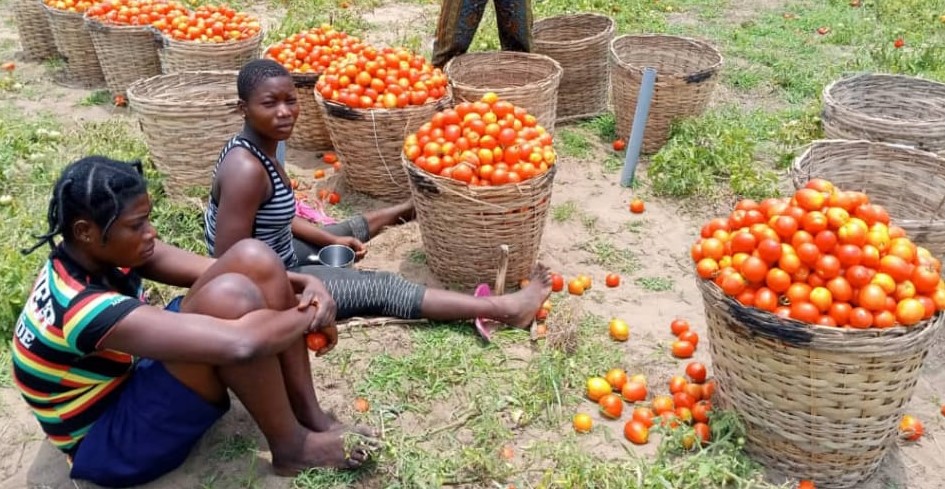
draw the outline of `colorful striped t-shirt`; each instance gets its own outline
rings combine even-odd
[[[118,395],[136,360],[133,356],[115,351],[99,349],[99,343],[117,322],[143,303],[143,291],[140,277],[129,269],[116,270],[105,280],[92,278],[60,248],[52,253],[42,268],[16,325],[13,340],[13,371],[15,383],[52,443],[62,451],[71,454],[96,420],[111,403],[112,397]]]

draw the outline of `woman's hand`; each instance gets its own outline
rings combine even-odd
[[[308,332],[317,331],[323,331],[329,327],[334,328],[337,307],[335,302],[321,281],[313,276],[303,274],[299,274],[299,279],[303,286],[298,307],[300,311],[304,310],[310,306],[315,306],[317,310]],[[335,342],[337,339],[337,333],[335,333]]]
[[[336,326],[337,325],[333,324],[329,326],[322,327],[319,331],[325,335],[328,341],[327,345],[323,348],[316,352],[316,356],[319,357],[331,351],[336,345],[338,341],[338,331]]]
[[[334,243],[350,247],[355,251],[355,260],[359,261],[365,257],[366,253],[366,247],[361,241],[356,238],[352,237],[339,237]]]

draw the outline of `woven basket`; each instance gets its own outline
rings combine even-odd
[[[724,408],[736,411],[747,424],[746,449],[751,456],[767,466],[803,479],[812,479],[818,488],[855,488],[873,475],[890,447],[896,443],[899,422],[906,405],[911,398],[932,339],[941,329],[944,316],[940,312],[931,320],[909,327],[861,330],[812,325],[778,318],[774,315],[755,308],[747,308],[728,297],[711,281],[697,280],[704,302],[713,369],[718,380],[718,402]]]
[[[58,52],[65,58],[65,72],[69,81],[89,88],[103,87],[105,83],[104,75],[89,32],[86,28],[83,14],[59,10],[43,5],[45,10]]]
[[[452,59],[445,67],[444,71],[450,82],[456,102],[477,102],[488,92],[496,92],[500,99],[527,110],[549,133],[553,133],[556,119],[557,91],[563,72],[561,64],[545,55],[506,51],[494,52],[468,53]]]
[[[169,194],[177,196],[187,195],[187,189],[193,187],[210,188],[212,170],[225,143],[239,131],[243,122],[238,110],[238,100],[236,84],[237,71],[210,71],[206,72],[185,72],[162,75],[140,80],[127,88],[130,108],[136,113],[155,165],[165,177],[165,188]]]
[[[609,48],[613,36],[615,23],[612,18],[600,14],[584,13],[552,17],[536,21],[533,28],[533,52],[545,55],[557,61],[564,70],[558,89],[556,114],[558,122],[596,116],[608,110],[610,83]]]
[[[688,38],[664,35],[626,35],[615,38],[610,45],[612,68],[611,76],[617,133],[619,137],[626,137],[630,134],[645,67],[651,67],[657,70],[654,92],[644,133],[642,149],[643,153],[656,153],[668,140],[672,123],[676,120],[701,114],[704,110],[715,87],[722,64],[722,57],[718,51],[706,42]]]
[[[221,43],[205,43],[189,41],[180,41],[163,35],[163,46],[159,51],[162,69],[165,74],[189,71],[238,71],[248,62],[260,57],[263,32],[261,31],[255,36],[245,40]]]
[[[21,46],[26,59],[34,61],[40,61],[58,56],[54,37],[50,28],[48,17],[40,0],[16,0],[12,6],[13,12]]]
[[[815,142],[808,146],[802,155],[796,159],[791,170],[793,183],[796,188],[802,188],[811,178],[825,178],[844,190],[858,190],[867,193],[872,201],[885,207],[893,218],[894,223],[904,228],[908,236],[916,243],[929,249],[934,256],[945,256],[945,158],[907,146],[865,141],[825,140]]]
[[[300,107],[300,113],[287,144],[292,147],[308,151],[328,151],[332,149],[331,137],[326,124],[322,104],[317,101],[314,95],[314,87],[320,75],[314,74],[307,74],[291,73],[296,86]]]
[[[383,200],[398,201],[409,198],[410,190],[400,161],[405,137],[409,134],[415,132],[437,112],[451,106],[453,101],[451,91],[447,89],[446,94],[438,100],[420,106],[392,109],[354,109],[332,101],[325,101],[319,92],[313,90],[314,98],[323,108],[326,124],[341,165],[343,177],[347,185],[357,191]]]
[[[149,26],[133,26],[111,25],[86,17],[85,21],[102,68],[108,90],[114,95],[124,95],[129,85],[140,79],[160,75],[161,67],[158,52],[158,43],[160,39]]]
[[[902,75],[870,74],[860,74],[836,81],[827,86],[823,92],[824,106],[822,117],[826,137],[832,139],[864,140],[904,144],[945,156],[945,84]]]
[[[506,283],[517,283],[528,276],[537,259],[552,193],[557,166],[553,166],[544,174],[521,183],[487,187],[471,187],[455,180],[435,175],[420,169],[402,156],[401,160],[409,181],[428,265],[439,281],[450,286],[470,291],[481,283],[495,284],[500,263],[499,247],[504,244],[509,246],[509,254]]]

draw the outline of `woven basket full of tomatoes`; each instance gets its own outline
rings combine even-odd
[[[163,72],[167,74],[176,72],[226,70],[238,71],[248,62],[259,57],[263,32],[259,19],[249,13],[237,11],[226,5],[201,5],[196,9],[153,26],[163,34],[163,45],[159,51]]]
[[[90,88],[97,88],[105,85],[105,78],[90,34],[85,25],[83,13],[98,2],[89,0],[44,0],[43,4],[49,21],[49,25],[58,51],[65,60],[65,74],[69,82]]]
[[[408,135],[404,143],[403,164],[408,176],[429,266],[439,281],[469,290],[481,283],[493,283],[500,265],[500,246],[509,245],[507,278],[514,283],[527,276],[537,257],[551,196],[556,166],[552,138],[530,113],[501,99],[494,93],[487,93],[480,101],[459,103],[455,108],[438,112],[414,134]]]
[[[407,177],[400,162],[405,135],[416,131],[437,112],[452,105],[452,96],[444,74],[421,56],[402,48],[382,48],[366,47],[358,53],[354,53],[330,65],[319,79],[315,87],[315,99],[322,107],[333,145],[341,163],[342,174],[347,185],[357,191],[379,198],[392,201],[407,199],[410,195]]]
[[[152,25],[166,19],[186,14],[187,9],[183,4],[161,0],[107,0],[90,7],[85,13],[85,24],[91,36],[105,79],[108,90],[114,95],[124,95],[129,85],[140,79],[162,74],[157,42]]]
[[[300,105],[300,113],[291,136],[287,142],[292,147],[310,151],[327,151],[332,149],[330,134],[325,123],[321,107],[314,97],[314,87],[321,73],[333,63],[353,54],[358,53],[366,46],[360,39],[337,30],[330,25],[326,24],[321,26],[297,33],[271,45],[264,52],[264,56],[280,63],[290,72],[297,88]]]
[[[729,216],[708,221],[691,251],[704,301],[713,365],[719,384],[719,402],[742,415],[748,429],[746,450],[767,466],[814,481],[820,488],[856,488],[875,473],[888,449],[895,444],[898,423],[910,399],[932,339],[942,327],[945,305],[945,285],[940,278],[941,262],[926,249],[913,243],[882,207],[872,203],[866,193],[841,190],[826,180],[812,179],[789,199],[741,200]]]

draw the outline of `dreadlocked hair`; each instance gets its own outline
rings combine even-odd
[[[260,83],[270,78],[287,77],[291,76],[289,72],[285,67],[273,60],[269,59],[256,59],[245,64],[239,72],[237,79],[237,88],[239,100],[248,101],[249,96],[253,93]]]
[[[23,255],[31,253],[45,244],[55,249],[54,237],[60,235],[68,241],[73,239],[71,226],[79,218],[89,218],[102,229],[102,243],[106,242],[109,229],[119,216],[129,201],[147,192],[147,183],[143,176],[140,161],[124,162],[101,156],[90,156],[78,160],[68,165],[61,174],[54,187],[47,214],[48,229],[45,234],[34,236],[39,241],[30,248],[22,250]]]

